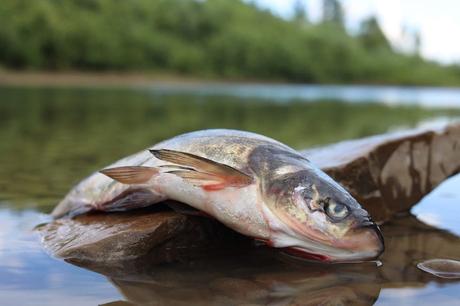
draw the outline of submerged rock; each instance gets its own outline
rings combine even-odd
[[[386,249],[380,259],[384,265],[379,270],[380,277],[386,282],[391,283],[390,287],[405,283],[410,284],[423,284],[433,281],[433,277],[419,270],[416,265],[417,262],[421,262],[429,258],[460,258],[460,237],[446,230],[438,229],[419,220],[415,216],[398,217],[390,221],[381,226],[382,232],[385,238],[385,245]],[[448,281],[444,279],[435,280],[440,283]]]
[[[402,212],[406,212],[422,198],[440,183],[460,170],[460,123],[433,129],[416,130],[370,137],[304,151],[302,152],[351,192],[376,221],[385,221]],[[115,213],[81,215],[74,219],[60,219],[41,227],[39,232],[45,247],[54,255],[79,264],[91,265],[91,269],[98,270],[101,263],[124,261],[147,257],[151,263],[175,261],[190,257],[203,255],[207,248],[230,248],[237,243],[247,243],[248,239],[207,218],[184,215],[170,211],[157,211],[158,204],[155,209]]]
[[[174,264],[152,265],[148,257],[113,267],[113,263],[101,263],[95,268],[94,263],[78,265],[105,275],[126,301],[118,303],[133,303],[131,305],[364,305],[374,305],[382,289],[423,287],[433,283],[444,284],[459,282],[454,279],[436,278],[418,269],[413,263],[423,259],[437,257],[456,258],[460,257],[460,238],[446,231],[431,227],[411,216],[406,216],[383,225],[382,229],[387,242],[387,249],[382,258],[383,266],[378,266],[372,262],[356,264],[339,264],[331,265],[301,261],[265,247],[254,248],[249,246],[223,250],[220,254],[203,254],[203,257]]]

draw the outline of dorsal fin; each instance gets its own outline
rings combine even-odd
[[[228,187],[243,187],[249,185],[253,182],[253,178],[241,171],[227,165],[210,160],[190,153],[163,149],[149,151],[157,158],[164,161],[179,165],[176,170],[172,170],[167,172],[179,176],[184,179],[195,185],[203,187],[206,190],[219,190]]]

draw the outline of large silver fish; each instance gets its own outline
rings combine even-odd
[[[253,133],[231,130],[205,130],[181,135],[162,142],[146,150],[118,161],[107,168],[90,176],[74,188],[53,211],[53,216],[76,215],[93,210],[106,211],[121,211],[148,206],[169,199],[182,202],[216,219],[238,232],[294,254],[323,261],[338,262],[369,260],[378,257],[384,250],[383,239],[379,229],[366,212],[346,190],[295,150],[275,140]]]

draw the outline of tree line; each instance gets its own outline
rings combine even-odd
[[[1,0],[0,5],[0,65],[7,69],[121,71],[142,71],[158,73],[175,73],[214,78],[276,80],[296,82],[329,83],[381,83],[423,85],[460,85],[460,68],[456,66],[445,66],[424,60],[417,54],[403,54],[393,50],[374,17],[364,21],[360,32],[356,35],[350,35],[343,25],[343,11],[338,0],[324,0],[322,23],[311,24],[299,6],[291,21],[281,18],[248,2],[240,0],[126,0]]]

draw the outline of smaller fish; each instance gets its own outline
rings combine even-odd
[[[86,179],[67,195],[52,213],[55,217],[78,214],[93,210],[106,211],[123,211],[148,206],[169,199],[184,203],[203,213],[216,219],[238,232],[295,255],[328,262],[342,262],[370,260],[379,256],[384,250],[383,238],[378,227],[371,219],[369,215],[346,190],[295,150],[270,138],[252,133],[230,130],[206,130],[181,135],[162,142],[144,151],[121,160]]]

